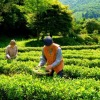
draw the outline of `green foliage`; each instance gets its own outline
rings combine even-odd
[[[27,30],[26,29],[26,20],[24,16],[24,12],[25,14],[24,9],[22,12],[20,8],[23,6],[21,4],[25,1],[18,1],[20,0],[15,1],[11,0],[12,1],[8,0],[10,1],[3,1],[0,3],[2,6],[0,14],[0,19],[1,25],[0,23],[1,33],[4,33],[4,36],[6,33],[6,35],[11,37],[12,36],[17,36],[17,35],[21,36],[22,34],[23,31],[25,35]],[[18,6],[19,3],[20,6]]]
[[[99,26],[100,28],[100,24],[99,20],[93,19],[82,19],[82,20],[75,23],[73,23],[73,31],[78,35],[76,36],[80,37],[80,41],[81,39],[82,43],[89,44],[98,44],[99,42],[99,35],[100,31],[99,33],[100,30]]]
[[[72,23],[73,23],[72,13],[69,9],[68,6],[64,5],[58,0],[15,0],[17,1],[11,0],[2,0],[0,3],[0,28],[1,36],[4,35],[10,37],[14,37],[14,36],[27,38],[38,37],[42,34],[43,36],[48,34],[53,35],[59,34],[64,36],[75,37],[76,37],[75,35],[81,32],[85,32],[83,31],[82,30],[83,26],[80,25],[83,23],[73,25]],[[93,11],[92,6],[94,0],[91,0],[91,3],[87,1],[79,1],[73,0],[71,1],[65,1],[72,4],[73,6],[77,4],[77,3],[83,5],[84,3],[84,6],[76,6],[75,7],[75,11],[74,9],[73,14],[74,16],[76,12],[77,14],[77,16],[83,16],[87,15],[90,16],[99,14],[99,11],[94,11],[97,10],[98,10],[99,6],[98,0],[96,0],[94,5],[96,5],[96,7]],[[97,20],[95,24],[95,22],[92,22],[92,26],[95,26],[91,28],[89,24],[85,26],[89,34],[90,33],[100,33],[100,23],[97,23]],[[80,13],[81,11],[81,14],[77,13],[77,9],[76,9],[77,7]],[[86,10],[86,11],[82,12],[83,8],[84,7]],[[87,3],[89,8],[90,7],[89,9],[87,7]],[[79,36],[78,38],[79,40],[80,42]],[[88,12],[87,12],[87,8],[88,10]],[[88,30],[90,30],[92,31],[88,31]],[[80,9],[78,8],[80,7]],[[0,45],[2,45],[1,43]],[[99,19],[98,20],[99,22]],[[86,22],[85,23],[86,25]],[[87,27],[88,26],[90,27]],[[42,38],[43,40],[43,37]]]
[[[15,75],[12,77],[8,77],[4,75],[1,75],[0,78],[2,78],[2,80],[0,80],[0,85],[1,99],[9,99],[7,100],[13,99],[17,99],[24,100],[22,99],[30,100],[34,99],[35,100],[39,99],[43,100],[50,99],[48,100],[53,100],[57,99],[59,100],[59,98],[64,100],[69,99],[73,100],[78,99],[76,100],[83,99],[81,100],[88,99],[92,99],[94,98],[99,99],[99,92],[100,88],[99,85],[99,81],[95,81],[94,79],[86,80],[87,79],[79,80],[81,79],[74,80],[70,80],[64,81],[66,80],[57,78],[55,79],[45,78],[45,77],[40,79],[36,78],[33,77],[33,80],[31,76],[27,75],[19,74],[21,75]],[[49,84],[49,89],[48,87]],[[66,85],[65,83],[66,81]],[[9,90],[10,88],[10,92]],[[7,84],[8,83],[10,84]],[[95,92],[96,91],[98,92]]]
[[[98,23],[99,22],[94,19],[89,19],[84,22],[84,27],[86,27],[88,33],[90,33],[90,34],[94,32],[94,30],[98,30],[99,31],[100,24]]]
[[[85,34],[83,34],[80,36],[83,40],[85,44],[89,45],[90,43],[90,45],[94,44],[98,44],[99,42],[98,37],[95,35],[90,35],[83,33]]]
[[[69,33],[70,28],[72,28],[72,23],[71,23],[72,21],[71,12],[69,11],[67,6],[65,6],[58,2],[58,0],[47,0],[49,1],[45,0],[47,1],[43,0],[42,1],[40,0],[36,0],[34,1],[30,0],[26,0],[25,6],[29,9],[29,13],[33,13],[31,12],[35,13],[31,16],[34,18],[31,18],[31,20],[28,25],[29,26],[34,29],[34,34],[38,34],[36,36],[40,37],[38,36],[42,33],[43,35],[47,35],[47,33],[50,33],[50,35],[55,35],[59,33],[59,32],[63,33],[61,34],[64,35],[64,36]]]
[[[59,34],[57,33],[61,32],[63,36],[67,36],[65,35],[69,34],[70,27],[71,29],[72,27],[72,22],[71,24],[72,20],[71,14],[72,13],[68,12],[66,5],[65,7],[60,7],[60,5],[54,4],[55,5],[51,5],[51,7],[44,12],[43,13],[39,13],[36,18],[37,20],[35,23],[35,27],[36,25],[35,30],[37,26],[39,27],[38,30],[39,31],[41,32],[39,33],[43,32],[45,34],[50,33],[51,37],[53,35]]]
[[[99,8],[100,10],[100,5],[99,0],[90,0],[92,1],[86,0],[70,0],[72,1],[68,0],[67,1],[65,0],[59,0],[64,4],[65,4],[69,5],[71,10],[73,10],[74,15],[76,19],[76,20],[80,20],[82,18],[99,18],[100,17],[100,13]]]
[[[73,65],[65,67],[65,76],[72,78],[95,78],[96,80],[100,79],[100,68],[97,67],[93,68],[88,68],[87,66],[87,68]]]
[[[99,14],[96,10],[92,10],[93,8],[92,9],[88,11],[81,16],[84,18],[99,18],[100,16],[100,12]]]
[[[73,29],[76,34],[79,34],[82,29],[81,21],[80,23],[76,22],[78,23],[74,22],[73,23]]]
[[[35,13],[42,12],[46,11],[49,7],[49,4],[53,2],[53,1],[56,2],[58,1],[56,0],[25,0],[25,6],[27,9],[27,11],[33,13],[31,12]]]
[[[65,63],[64,70],[64,77],[62,78],[57,77],[55,73],[53,78],[44,76],[40,77],[36,76],[32,71],[32,69],[36,67],[38,64],[40,59],[42,47],[19,47],[18,50],[19,51],[17,59],[12,60],[9,64],[4,58],[5,57],[4,48],[0,48],[0,95],[0,99],[3,100],[33,100],[31,99],[36,100],[40,99],[43,100],[69,100],[99,100],[100,96],[100,92],[99,94],[100,88],[100,80],[99,82],[100,76],[100,46],[98,45],[88,45],[90,46],[84,45],[80,45],[82,46],[61,46],[64,60],[64,65]]]

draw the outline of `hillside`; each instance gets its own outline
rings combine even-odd
[[[59,1],[66,5],[69,5],[69,7],[72,11],[73,9],[73,12],[76,18],[83,18],[81,17],[88,18],[99,18],[100,16],[100,0],[61,0]]]

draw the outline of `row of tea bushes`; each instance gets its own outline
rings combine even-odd
[[[99,52],[100,46],[65,46],[67,47],[62,47],[62,51],[64,59],[65,66],[64,67],[64,76],[62,79],[56,76],[56,73],[53,78],[49,77],[39,77],[35,75],[32,71],[32,69],[38,65],[40,59],[42,47],[18,47],[19,51],[17,59],[10,61],[12,62],[6,62],[8,61],[4,59],[5,55],[4,48],[1,48],[0,51],[0,100],[99,100],[100,98],[100,80],[99,82],[100,76],[100,68],[99,70],[100,64],[99,58],[100,60],[100,50]]]
[[[88,49],[95,49],[93,50],[97,49],[100,49],[100,45],[89,45],[91,46],[87,45],[80,45],[78,46],[61,46],[62,50],[75,50]],[[24,52],[27,51],[27,52],[35,50],[36,51],[41,51],[42,49],[42,47],[18,47],[18,48],[20,52]],[[0,52],[4,52],[6,47],[4,48],[0,48]]]
[[[27,74],[16,74],[11,77],[3,75],[0,75],[0,100],[99,100],[100,98],[100,81],[97,81],[93,79],[86,79],[66,80],[62,78],[62,79],[56,77],[52,78],[46,77],[39,78],[33,77]]]
[[[87,49],[89,50],[64,50],[63,53],[63,57],[66,58],[75,58],[88,59],[100,59],[100,50],[93,50]]]
[[[65,65],[71,65],[72,64],[81,66],[92,67],[98,66],[99,68],[100,64],[100,60],[99,62],[100,56],[100,51],[98,50],[90,50],[92,51],[88,50],[85,51],[81,50],[82,51],[78,50],[79,51],[74,50],[70,51],[72,50],[65,50],[64,49],[63,54]],[[41,52],[39,51],[28,51],[30,52],[24,51],[26,52],[19,52],[18,55],[17,60],[20,61],[32,61],[39,62],[41,54]],[[0,55],[0,60],[5,60],[5,54],[1,52],[0,53],[1,57]]]
[[[19,52],[24,52],[37,51],[41,51],[42,49],[42,47],[20,47],[18,48]]]
[[[0,74],[11,75],[17,73],[27,73],[31,75],[32,73],[32,69],[38,65],[38,63],[37,62],[29,61],[28,62],[22,61],[18,61],[14,60],[10,62],[5,61],[7,60],[4,60],[0,61]]]
[[[64,69],[64,73],[66,78],[93,78],[97,80],[100,79],[100,68],[97,67],[93,68],[84,67],[80,66],[71,65],[69,66],[65,66]]]
[[[37,62],[29,61],[24,62],[26,61],[17,61],[15,60],[9,63],[7,61],[3,60],[1,61],[0,62],[0,74],[11,75],[18,73],[23,73],[32,75],[32,69],[38,65],[38,64]],[[64,76],[67,78],[89,78],[100,79],[100,68],[98,67],[93,67],[91,68],[82,66],[72,65],[65,65],[64,70]]]
[[[93,59],[97,58],[100,59],[100,51],[98,48],[97,50],[91,49],[88,47],[88,49],[74,50],[76,49],[70,50],[72,49],[63,49],[64,48],[66,48],[64,47],[62,47],[62,50],[62,51],[64,58],[88,58],[86,59],[91,58],[92,59],[93,57]],[[24,55],[31,56],[29,55],[33,56],[31,55],[35,56],[33,55],[40,56],[41,54],[42,47],[20,47],[18,48],[19,54],[19,56]],[[4,48],[0,48],[0,55],[2,55],[1,59],[2,58],[3,59],[5,55],[5,51]],[[78,46],[79,49],[81,46]],[[66,47],[67,48],[67,45]]]
[[[75,65],[87,67],[91,68],[94,67],[99,67],[100,69],[100,59],[95,59],[91,60],[87,59],[82,59],[76,58],[78,59],[73,58],[67,59],[69,58],[64,58],[64,64],[67,65]]]
[[[75,46],[63,46],[62,49],[64,50],[68,49],[72,50],[76,50],[87,49],[100,49],[100,45],[79,45]]]

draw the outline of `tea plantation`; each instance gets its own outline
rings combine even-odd
[[[39,76],[35,75],[32,71],[32,69],[38,65],[40,59],[42,47],[19,47],[18,50],[19,50],[18,57],[10,62],[7,62],[7,60],[5,60],[5,50],[4,48],[0,48],[0,100],[100,100],[100,46],[96,45],[94,46],[62,46],[62,52],[64,60],[64,65],[65,63],[64,70],[64,77],[62,78],[59,77],[55,74],[53,78],[44,76]]]

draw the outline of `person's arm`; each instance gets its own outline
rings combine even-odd
[[[46,62],[46,60],[43,50],[42,51],[42,55],[40,59],[39,65],[37,66],[44,66]]]
[[[16,57],[18,53],[18,47],[16,45]]]
[[[9,54],[9,47],[7,46],[5,51],[6,55],[7,60],[8,59],[12,59],[11,58]]]
[[[8,48],[7,46],[5,52],[7,56],[8,53]]]
[[[60,62],[62,58],[62,54],[61,49],[59,46],[57,53],[55,62],[52,64],[51,65],[53,68],[57,66]]]

